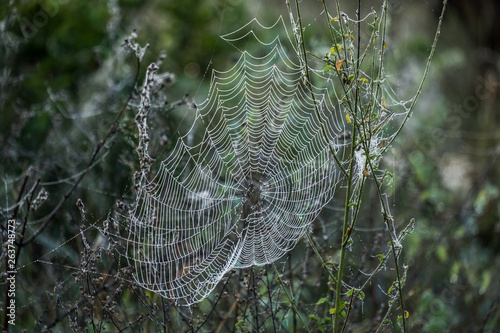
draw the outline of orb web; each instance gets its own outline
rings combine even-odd
[[[137,202],[129,217],[128,259],[135,270],[135,278],[140,286],[186,305],[198,302],[206,297],[229,270],[270,263],[280,258],[294,247],[332,196],[339,177],[339,169],[330,151],[338,152],[345,143],[339,138],[344,129],[343,117],[335,107],[337,99],[330,78],[321,77],[322,87],[312,86],[312,93],[304,82],[304,69],[281,17],[272,27],[265,27],[255,19],[233,33],[222,36],[225,41],[232,44],[240,55],[235,64],[226,71],[213,70],[208,97],[198,106],[196,118],[192,127],[178,142],[162,163],[156,176],[139,190]],[[311,69],[311,73],[322,76],[322,72]]]

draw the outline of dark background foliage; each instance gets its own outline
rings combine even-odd
[[[96,148],[112,127],[133,86],[137,60],[119,46],[132,30],[137,28],[139,44],[150,43],[138,76],[143,77],[146,66],[166,50],[166,57],[161,69],[173,73],[177,80],[165,90],[168,105],[151,116],[154,157],[161,161],[175,141],[180,120],[193,111],[183,105],[168,113],[169,106],[188,100],[202,101],[208,89],[211,67],[226,68],[235,61],[234,48],[220,40],[219,35],[236,29],[255,16],[272,23],[279,14],[287,17],[284,1],[196,0],[180,1],[69,1],[65,0],[9,1],[0,4],[0,132],[1,218],[3,242],[7,241],[7,219],[15,218],[24,228],[18,230],[18,251],[16,283],[16,326],[10,326],[8,331],[53,329],[60,332],[72,328],[149,331],[175,329],[183,331],[202,323],[207,314],[207,330],[256,329],[274,315],[289,329],[300,326],[285,304],[270,266],[235,272],[227,283],[223,281],[215,293],[228,293],[217,304],[215,295],[192,312],[175,308],[157,296],[134,286],[126,266],[119,257],[120,246],[99,247],[105,237],[90,226],[102,224],[118,200],[129,202],[135,197],[132,188],[133,172],[139,168],[135,151],[137,141],[133,110],[127,108],[89,170],[45,228],[44,221],[86,169]],[[415,230],[404,242],[403,262],[410,267],[404,291],[411,331],[438,332],[494,331],[500,324],[500,289],[498,278],[500,263],[500,120],[499,105],[500,27],[495,21],[500,14],[498,1],[450,1],[430,74],[410,122],[384,160],[385,167],[395,174],[390,199],[392,212],[402,229],[412,217],[416,219]],[[420,79],[441,8],[440,1],[393,1],[389,1],[390,18],[387,65],[403,98],[412,96]],[[317,303],[330,289],[327,275],[311,273],[315,268],[310,248],[303,241],[280,266],[300,295],[305,317],[314,313],[320,329],[329,308]],[[386,240],[376,201],[364,211],[365,228],[352,238],[361,245],[349,255],[353,267],[371,267],[371,257]],[[335,261],[341,235],[339,205],[335,199],[314,227],[314,236],[324,259]],[[354,320],[358,331],[368,331],[387,305],[381,290],[390,287],[389,278],[381,274],[368,290]],[[302,0],[306,22],[320,21],[320,1]],[[281,309],[257,301],[262,286],[279,300]],[[312,49],[327,32],[313,30],[323,26],[317,24],[306,28]],[[2,274],[0,295],[5,295],[8,285]],[[4,250],[2,258],[2,273],[6,271]],[[361,278],[353,269],[351,281]],[[2,311],[7,297],[0,296]],[[345,12],[354,13],[348,4]]]

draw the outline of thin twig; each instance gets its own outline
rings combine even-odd
[[[444,0],[442,9],[438,24],[434,38],[430,53],[429,54],[424,72],[418,88],[416,93],[411,103],[407,113],[401,124],[393,136],[388,142],[384,149],[382,150],[381,155],[389,148],[391,144],[402,130],[405,124],[410,117],[417,100],[420,95],[430,67],[432,59],[434,55],[437,44],[440,34],[442,24],[448,0]]]
[[[297,316],[302,324],[304,329],[308,332],[311,332],[304,321],[297,308],[293,299],[290,295],[283,282],[281,278],[281,276],[274,263],[272,261],[272,265],[276,275],[276,278],[278,282],[284,291],[287,298],[289,302],[289,304],[292,308],[294,312]]]
[[[296,7],[299,27],[298,26],[299,31],[300,39],[294,34],[295,39],[302,54],[302,59],[304,62],[305,84],[310,92],[314,107],[315,113],[319,123],[323,138],[328,145],[331,154],[339,168],[346,178],[348,176],[347,172],[338,158],[330,143],[326,130],[321,120],[322,118],[319,111],[317,104],[310,77],[309,70],[306,48],[305,48],[303,32],[302,23],[300,12],[300,8],[297,0],[295,0]],[[290,14],[291,20],[293,16],[289,0],[286,0],[287,6]]]
[[[116,133],[118,122],[133,97],[133,93],[140,73],[140,59],[137,57],[137,67],[135,76],[131,90],[130,90],[128,98],[115,118],[110,129],[106,135],[97,145],[85,169],[81,173],[73,185],[64,195],[52,211],[44,218],[41,226],[27,239],[20,244],[21,247],[31,242],[39,236],[52,221],[62,206],[77,188],[84,177],[92,167],[100,151],[111,137]]]
[[[230,280],[231,275],[228,275],[225,280],[223,286],[218,298],[216,300],[210,311],[203,321],[196,330],[195,333],[198,332],[207,321],[208,319],[214,311],[217,305],[222,297],[224,290],[228,284]]]
[[[21,240],[24,235],[25,229],[30,212],[31,204],[35,190],[41,180],[38,178],[35,184],[30,192],[28,192],[29,197],[26,200],[26,213],[22,225],[21,236]],[[8,332],[9,322],[8,311],[8,306],[10,303],[11,298],[9,295],[9,288],[6,288],[5,291],[4,316],[4,320],[3,329]],[[25,189],[29,176],[28,174],[24,180],[19,194],[18,199],[13,217],[17,216],[18,209],[20,206],[20,200]],[[14,260],[14,268],[17,269],[17,264],[19,256],[22,248],[18,245],[15,253]],[[8,257],[6,257],[6,267],[8,267]]]
[[[330,270],[325,266],[327,266],[327,262],[326,264],[323,259],[319,253],[312,239],[309,234],[309,233],[306,232],[306,235],[312,248],[315,253],[317,257],[320,261],[322,265],[322,266],[327,272],[334,283],[337,283],[337,279]]]

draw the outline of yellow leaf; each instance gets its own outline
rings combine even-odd
[[[339,73],[341,68],[341,67],[344,61],[345,60],[338,60],[336,63],[336,68]]]
[[[384,109],[386,108],[386,104],[385,100],[382,100],[382,105]]]
[[[330,19],[330,22],[338,21],[338,17],[333,17],[335,18]]]
[[[351,123],[350,115],[348,114],[346,114],[346,120],[349,122],[347,123]]]
[[[365,168],[363,172],[363,173],[366,178],[370,178],[370,174],[368,170]]]
[[[332,308],[329,310],[330,314],[335,314],[336,310],[335,308]]]
[[[409,312],[407,311],[405,311],[405,317],[406,319],[409,318]]]
[[[342,50],[342,45],[338,44],[337,44],[333,46],[332,46],[330,50],[330,53],[336,53],[341,50]]]

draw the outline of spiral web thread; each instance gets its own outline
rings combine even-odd
[[[332,196],[339,179],[340,170],[332,155],[333,150],[340,161],[345,143],[346,117],[332,80],[321,70],[308,69],[314,83],[324,86],[312,86],[313,95],[304,82],[304,66],[281,18],[272,26],[266,28],[255,19],[232,33],[222,36],[224,40],[234,46],[240,54],[238,61],[227,71],[213,71],[207,99],[198,106],[196,119],[188,133],[180,138],[173,149],[162,163],[156,176],[140,188],[136,205],[130,213],[127,256],[139,285],[183,305],[193,304],[206,298],[230,269],[268,264],[280,258],[294,247]],[[366,154],[359,153],[358,174],[362,172]],[[373,136],[370,147],[376,147],[381,139]],[[258,53],[251,50],[256,41],[260,45]],[[200,132],[204,133],[195,143],[191,142]]]

